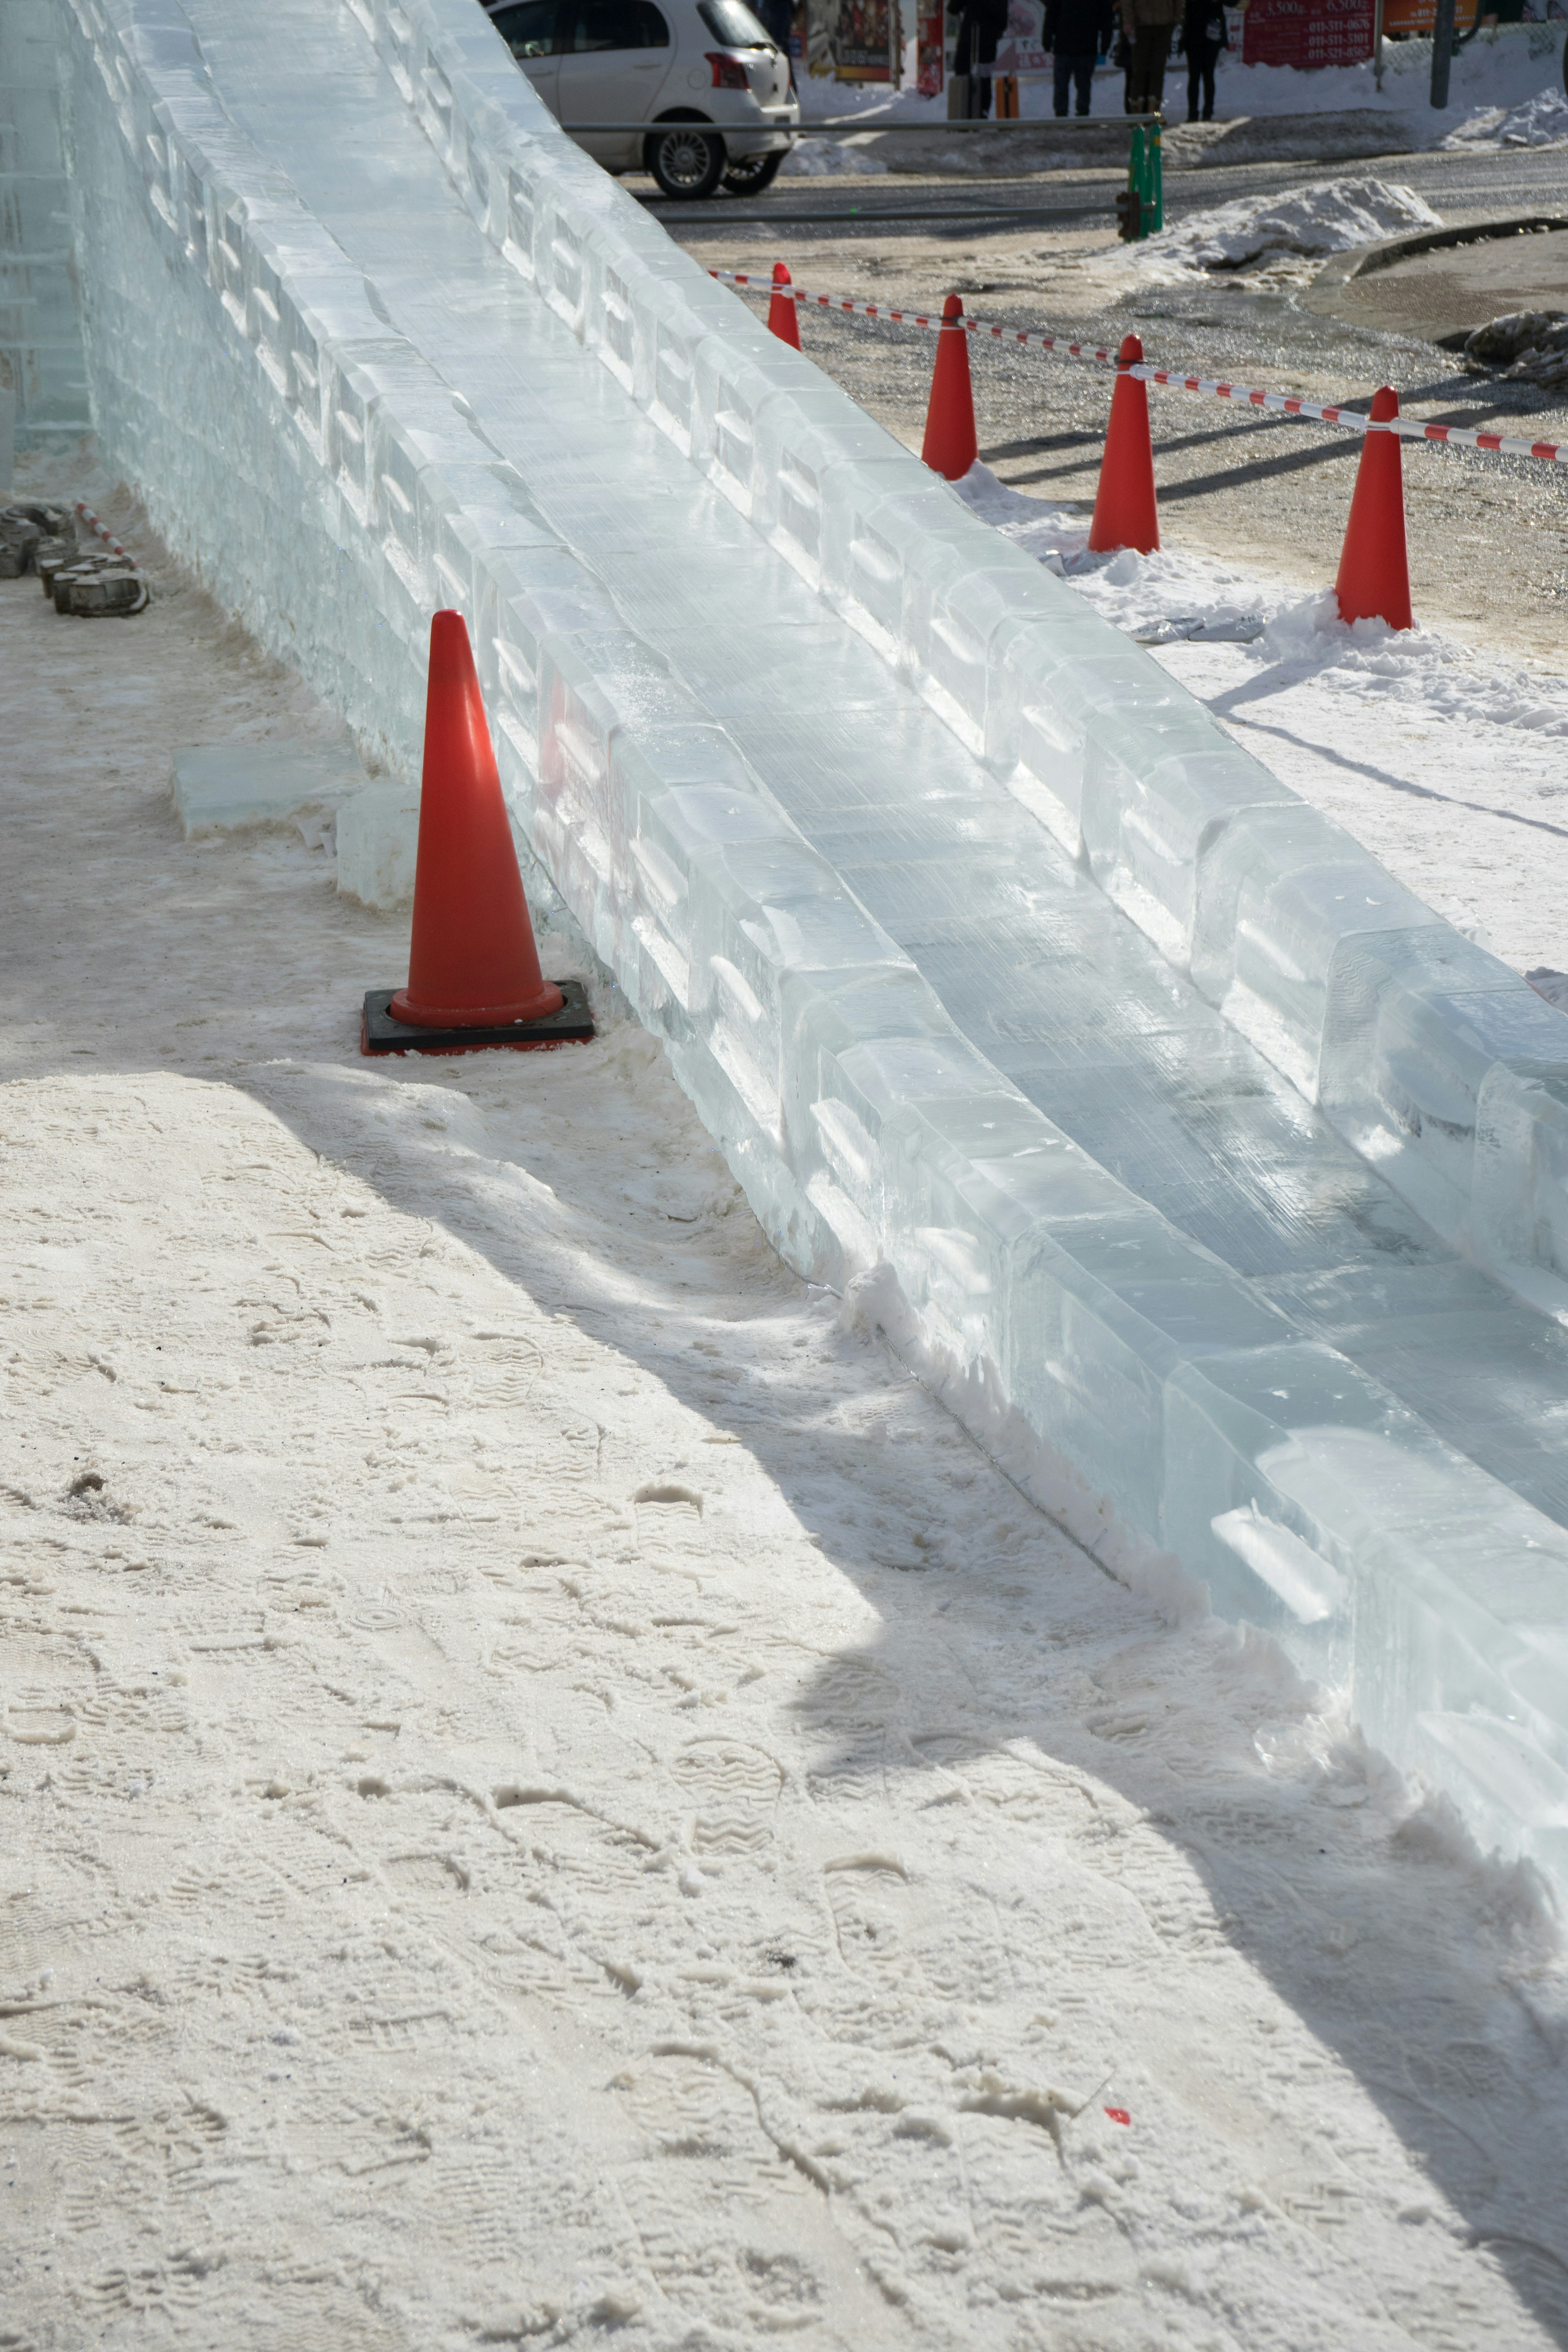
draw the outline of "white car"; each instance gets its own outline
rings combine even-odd
[[[545,105],[589,153],[614,173],[646,168],[667,196],[708,197],[722,184],[735,193],[757,194],[773,182],[800,120],[787,58],[742,0],[482,0],[487,14]]]

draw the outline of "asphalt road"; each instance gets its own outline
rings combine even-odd
[[[1115,163],[1098,163],[1081,167],[984,179],[897,174],[777,181],[762,199],[716,199],[701,205],[661,201],[640,175],[626,183],[681,242],[729,234],[734,226],[788,223],[797,231],[822,225],[839,234],[847,223],[915,236],[952,222],[1075,223],[1098,216],[1114,228],[1113,200],[1126,175]],[[1169,222],[1237,198],[1371,172],[1411,186],[1444,214],[1510,210],[1568,213],[1568,144],[1504,153],[1403,152],[1333,163],[1287,161],[1203,164],[1165,173],[1165,215]]]
[[[808,288],[923,309],[952,289],[984,317],[1112,345],[1131,329],[1157,363],[1339,402],[1363,402],[1381,382],[1394,383],[1407,414],[1540,438],[1568,440],[1568,404],[1552,395],[1476,378],[1423,336],[1378,321],[1363,280],[1353,317],[1322,317],[1308,307],[1310,273],[1226,271],[1172,287],[1143,282],[1128,249],[1114,247],[1111,204],[1121,175],[1105,167],[985,184],[897,177],[779,184],[760,202],[658,208],[673,236],[710,266],[765,272],[780,257]],[[1405,451],[1412,583],[1417,615],[1476,643],[1568,671],[1568,470],[1425,446]],[[1330,429],[1231,409],[1210,399],[1152,391],[1157,477],[1166,538],[1303,586],[1327,584],[1336,566],[1360,442]],[[981,454],[1000,476],[1032,494],[1065,505],[1092,503],[1110,394],[1107,372],[989,342],[972,350]],[[1375,161],[1201,165],[1166,176],[1166,219],[1172,223],[1225,202],[1371,174],[1412,186],[1448,221],[1568,213],[1568,146],[1500,153],[1404,153]],[[802,322],[807,352],[909,446],[919,448],[934,351],[929,333],[813,311]],[[979,199],[1004,215],[953,214]],[[811,217],[849,203],[859,208],[848,218]]]

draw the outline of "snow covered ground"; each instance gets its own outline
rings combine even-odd
[[[1167,1624],[1033,1511],[868,1331],[865,1303],[808,1291],[774,1261],[653,1045],[563,937],[545,937],[546,968],[588,970],[602,1036],[582,1052],[369,1065],[354,1050],[361,992],[401,974],[407,928],[336,898],[327,855],[286,830],[182,843],[166,789],[180,745],[334,735],[332,719],[164,566],[147,616],[97,627],[54,617],[29,580],[0,585],[6,995],[0,1143],[5,1176],[0,1834],[0,2340],[9,2347],[465,2347],[482,2342],[1037,2347],[1054,2352],[1548,2346],[1568,2334],[1568,1972],[1536,1886],[1483,1864],[1260,1643],[1200,1618]],[[1387,647],[1309,645],[1288,612],[1272,625],[1291,679],[1252,709],[1390,757],[1367,733]],[[1259,592],[1176,556],[1074,576],[1120,619]],[[1216,686],[1268,677],[1268,651],[1217,645],[1168,652]],[[1551,753],[1541,731],[1434,703],[1430,727]],[[1467,856],[1487,821],[1452,819]]]

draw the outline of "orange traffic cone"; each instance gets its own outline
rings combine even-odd
[[[458,611],[441,611],[432,621],[409,980],[405,988],[366,994],[362,1051],[462,1051],[484,1045],[557,1044],[593,1036],[581,985],[547,983],[541,969],[466,625]]]
[[[962,478],[975,463],[978,452],[969,365],[967,331],[963,325],[962,298],[950,294],[944,303],[921,452],[922,462],[952,482]]]
[[[1096,501],[1088,542],[1089,550],[1102,552],[1128,547],[1144,554],[1158,551],[1160,545],[1146,383],[1129,373],[1143,357],[1141,338],[1129,333],[1121,342]]]
[[[787,266],[781,261],[774,264],[773,275],[773,290],[771,298],[767,324],[770,332],[798,351],[802,348],[798,322],[798,307],[793,296],[781,289],[790,288],[792,281]]]
[[[1398,631],[1414,627],[1408,576],[1400,441],[1394,433],[1365,433],[1335,585],[1341,617],[1347,622],[1374,616]],[[1369,414],[1375,422],[1384,422],[1399,415],[1398,396],[1392,387],[1384,385],[1374,394]]]

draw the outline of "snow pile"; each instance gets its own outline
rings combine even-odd
[[[1485,363],[1494,352],[1499,354],[1506,378],[1531,382],[1548,390],[1568,385],[1568,314],[1555,311],[1510,314],[1477,331],[1464,350],[1467,361]]]
[[[1466,365],[1477,373],[1499,372],[1507,379],[1529,382],[1552,391],[1568,383],[1568,312],[1556,309],[1503,313],[1474,331],[1462,347]]]
[[[786,157],[781,168],[781,175],[814,177],[847,174],[877,174],[888,173],[889,163],[859,142],[858,134],[845,140],[805,139]]]
[[[1502,729],[1555,740],[1568,737],[1568,682],[1495,664],[1468,646],[1423,627],[1399,633],[1374,620],[1342,623],[1331,589],[1304,597],[1289,588],[1248,579],[1220,561],[1168,549],[1145,556],[1129,549],[1100,555],[1088,551],[1088,518],[1079,511],[1051,507],[1012,489],[978,464],[958,487],[966,504],[1072,585],[1100,616],[1125,633],[1150,642],[1162,624],[1173,624],[1164,640],[1234,645],[1255,668],[1289,674],[1291,680],[1395,701],[1409,726],[1442,719],[1485,730]],[[1479,763],[1489,754],[1473,742],[1469,755]]]
[[[1568,138],[1568,101],[1563,89],[1550,86],[1523,106],[1511,110],[1499,129],[1500,142],[1506,146],[1538,146],[1557,143]]]
[[[1565,346],[1568,314],[1560,310],[1509,312],[1475,330],[1462,347],[1465,360],[1486,369],[1500,368],[1511,374],[1531,373],[1534,362],[1545,356],[1555,357]]]
[[[1396,698],[1408,722],[1445,719],[1480,728],[1515,730],[1560,740],[1568,736],[1568,685],[1486,663],[1469,649],[1424,628],[1395,632],[1378,620],[1342,621],[1332,590],[1286,605],[1275,614],[1257,648],[1261,661],[1332,685]]]
[[[1568,100],[1560,86],[1552,83],[1522,103],[1510,108],[1495,107],[1479,110],[1441,143],[1447,149],[1479,147],[1536,147],[1560,143],[1568,139]]]
[[[1405,231],[1441,225],[1440,215],[1409,186],[1372,178],[1331,182],[1280,199],[1244,198],[1188,217],[1137,246],[1134,257],[1142,268],[1160,277],[1238,268],[1261,259],[1267,264],[1295,257],[1314,257],[1353,248]]]

